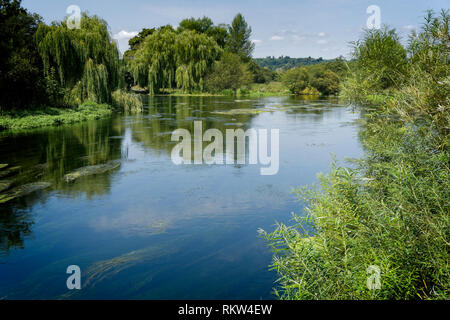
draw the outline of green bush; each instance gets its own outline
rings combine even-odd
[[[261,232],[274,250],[273,268],[279,273],[279,297],[285,299],[450,299],[449,243],[450,235],[450,200],[449,109],[449,66],[447,61],[449,36],[447,11],[438,18],[429,15],[421,33],[415,36],[413,51],[409,48],[410,59],[401,68],[409,77],[389,83],[391,76],[399,72],[386,55],[372,55],[370,64],[357,60],[356,65],[363,69],[355,70],[344,86],[344,93],[352,101],[376,104],[377,108],[364,109],[364,122],[360,134],[366,153],[365,157],[357,161],[354,170],[335,165],[327,176],[320,176],[320,185],[316,188],[302,188],[297,190],[298,196],[308,204],[304,216],[294,215],[295,225],[289,227],[281,224],[273,233]],[[370,48],[371,52],[380,52],[394,44],[392,34],[381,32],[376,38],[366,37],[359,44],[359,48]],[[370,289],[367,285],[371,266],[378,266],[380,273],[380,289]],[[380,73],[368,80],[360,76],[377,65]],[[402,50],[395,44],[394,56],[403,57]],[[379,38],[380,34],[392,37],[387,42]],[[433,54],[417,54],[417,47],[421,51]],[[367,59],[364,52],[357,59]],[[433,65],[428,65],[431,55]]]
[[[206,88],[211,92],[218,92],[229,89],[235,92],[241,88],[249,85],[252,81],[252,75],[247,66],[238,55],[229,52],[225,52],[220,60],[215,63],[211,73],[207,75],[205,82],[206,82]]]
[[[119,90],[114,91],[112,94],[112,102],[114,106],[126,112],[142,112],[143,110],[143,103],[141,98],[138,94],[130,93],[124,91],[119,89]]]
[[[310,79],[310,77],[305,67],[301,68],[297,68],[291,69],[285,72],[282,78],[282,82],[290,91],[293,94],[299,95],[302,91],[308,87]]]

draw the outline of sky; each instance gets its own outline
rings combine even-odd
[[[437,12],[450,7],[450,0],[280,0],[231,0],[227,1],[205,0],[52,0],[22,0],[22,5],[31,12],[38,13],[47,23],[67,17],[67,8],[72,5],[76,5],[83,11],[100,16],[108,22],[112,37],[118,41],[120,50],[124,52],[128,47],[128,40],[144,28],[150,28],[168,24],[175,26],[184,18],[209,16],[216,24],[223,23],[230,24],[234,16],[241,12],[252,29],[252,40],[255,44],[254,57],[279,56],[324,58],[328,59],[340,56],[348,57],[351,50],[350,42],[358,39],[373,13],[367,13],[367,8],[372,5],[379,6],[381,23],[394,27],[405,41],[411,30],[420,28],[426,10],[431,9]]]

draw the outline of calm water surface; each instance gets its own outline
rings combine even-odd
[[[157,97],[150,99],[143,114],[116,116],[108,119],[55,128],[50,128],[0,136],[0,162],[22,167],[18,180],[22,182],[44,181],[52,183],[51,187],[0,206],[0,299],[94,299],[271,299],[276,274],[268,270],[272,255],[264,240],[258,237],[257,229],[273,230],[276,221],[289,223],[291,212],[302,213],[302,206],[291,193],[294,187],[315,183],[317,173],[329,171],[333,153],[340,159],[362,156],[355,122],[359,115],[331,100],[311,101],[288,97],[237,100],[229,98]],[[225,129],[280,128],[280,169],[276,176],[260,176],[260,165],[173,165],[169,154],[175,143],[170,141],[172,131],[178,128],[193,130],[193,120],[202,120],[204,130],[215,127],[225,133]],[[75,169],[121,159],[121,168],[105,174],[81,178],[74,183],[63,182],[63,176]],[[68,291],[66,285],[68,265],[79,265],[82,271],[82,291]],[[232,108],[252,108],[272,110],[264,113],[232,115],[220,113]]]

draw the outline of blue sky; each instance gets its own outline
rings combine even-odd
[[[73,0],[23,0],[22,5],[30,11],[40,14],[47,23],[65,18],[67,6],[77,5],[84,11],[101,16],[108,22],[112,34],[118,41],[122,52],[126,50],[128,39],[143,28],[171,24],[176,26],[183,18],[208,16],[217,24],[231,22],[236,13],[242,13],[253,30],[252,38],[256,45],[254,57],[272,56],[311,57],[333,58],[341,55],[346,56],[350,53],[349,42],[357,39],[369,16],[365,10],[371,5],[378,5],[381,10],[381,22],[396,28],[404,39],[412,29],[420,27],[424,13],[428,8],[438,11],[442,8],[449,8],[450,0],[332,0],[235,0],[225,1],[203,0]]]

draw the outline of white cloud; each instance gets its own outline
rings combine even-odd
[[[327,44],[328,42],[328,41],[324,39],[321,39],[317,41],[317,44],[322,44],[320,45],[324,44]]]
[[[275,35],[273,36],[272,36],[270,40],[277,41],[284,40],[284,37],[282,36]]]
[[[262,43],[264,41],[256,39],[251,41],[253,42],[251,43],[255,43],[253,44],[258,45]]]
[[[117,42],[120,52],[123,53],[127,50],[129,49],[128,41],[132,38],[138,35],[138,32],[134,31],[130,31],[122,30],[121,31],[113,35],[112,38]]]
[[[321,32],[317,34],[319,35],[317,36],[321,37],[325,37],[326,34],[323,32]]]
[[[129,32],[125,30],[122,30],[118,33],[113,35],[113,39],[120,40],[128,40],[138,35],[138,32],[133,31]]]

